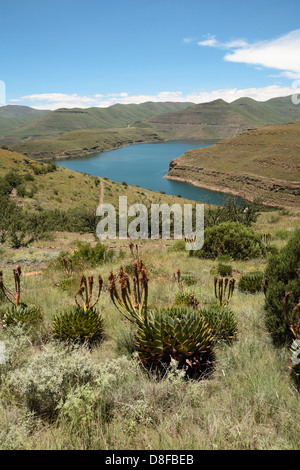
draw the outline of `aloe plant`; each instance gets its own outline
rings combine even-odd
[[[130,321],[134,323],[140,320],[147,320],[148,296],[148,284],[149,280],[146,268],[142,260],[138,262],[133,263],[133,278],[131,283],[130,278],[121,265],[118,275],[116,276],[112,271],[109,276],[109,292],[112,301],[118,310]],[[119,280],[119,286],[116,285]]]
[[[84,343],[89,345],[93,342],[100,341],[104,335],[104,329],[102,316],[95,308],[96,304],[99,300],[101,294],[103,283],[102,277],[98,275],[98,285],[96,294],[93,298],[94,286],[94,276],[87,277],[82,273],[79,288],[75,295],[75,306],[74,306],[56,314],[52,322],[53,338],[69,342],[77,342]]]
[[[142,260],[138,263],[134,263],[133,268],[134,275],[132,281],[121,266],[118,275],[111,273],[109,277],[110,283],[109,290],[112,301],[116,307],[128,321],[132,322],[136,326],[135,348],[142,362],[152,370],[162,369],[173,361],[177,362],[178,366],[188,371],[202,370],[206,368],[212,357],[212,347],[214,340],[214,336],[203,316],[197,310],[187,307],[175,307],[164,309],[148,308],[148,276]]]
[[[35,326],[39,325],[43,320],[43,313],[41,308],[37,306],[33,305],[29,305],[20,302],[21,294],[21,277],[22,271],[20,266],[16,267],[18,268],[13,269],[14,283],[14,292],[10,289],[4,284],[3,272],[0,270],[0,288],[5,297],[11,305],[4,311],[3,318],[3,326],[5,327],[12,326],[17,324],[21,324],[26,327]]]
[[[235,282],[236,282],[234,278],[228,279],[230,278],[220,278],[219,279],[217,275],[214,278],[214,289],[215,295],[218,305],[222,306],[224,305],[228,305],[228,304],[232,297],[234,290],[235,286]]]
[[[140,320],[137,324],[136,342],[135,346],[140,358],[145,365],[152,370],[157,371],[174,361],[178,362],[178,367],[184,369],[189,374],[207,370],[208,365],[211,365],[213,356],[214,334],[206,321],[199,311],[189,308],[178,308],[174,307],[160,310],[154,310],[147,313],[147,321]]]

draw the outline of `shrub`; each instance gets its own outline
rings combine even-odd
[[[71,258],[74,266],[80,266],[83,264],[87,264],[94,267],[106,261],[110,261],[113,258],[114,254],[113,250],[108,250],[107,247],[99,242],[94,246],[89,243],[78,242],[77,247],[73,254]]]
[[[168,251],[176,252],[185,251],[186,251],[186,242],[183,240],[176,240],[168,249]]]
[[[188,286],[189,286],[193,285],[197,283],[197,281],[196,277],[194,273],[187,272],[185,273],[181,273],[181,278],[182,282]]]
[[[188,252],[190,256],[196,256],[202,258],[210,258],[214,259],[222,255],[228,255],[234,259],[239,259],[244,260],[257,257],[264,255],[266,251],[260,236],[252,229],[237,222],[225,222],[212,227],[208,227],[205,232],[205,237],[204,244],[202,249]]]
[[[218,265],[217,270],[219,275],[223,277],[227,277],[232,275],[232,266],[221,262],[219,262]]]
[[[242,275],[239,281],[238,287],[241,292],[254,294],[254,293],[263,291],[262,290],[264,281],[264,275],[262,272],[258,271],[254,271],[252,272],[246,273]]]
[[[292,305],[296,305],[300,296],[300,229],[297,229],[286,245],[282,248],[278,254],[270,255],[265,273],[268,283],[268,288],[266,294],[265,306],[266,310],[266,325],[275,342],[281,344],[291,339],[291,333],[288,327],[283,310],[283,301],[286,292],[292,292],[287,315],[291,316],[292,312]]]
[[[48,345],[38,354],[33,355],[30,360],[25,366],[10,373],[7,379],[7,384],[13,391],[15,399],[26,406],[31,411],[36,413],[45,418],[54,418],[58,412],[58,405],[64,402],[69,392],[76,387],[89,383],[94,383],[98,375],[95,367],[92,363],[89,354],[84,351],[80,350],[73,351],[61,350],[56,346]]]

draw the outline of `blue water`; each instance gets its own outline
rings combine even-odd
[[[130,145],[111,151],[89,155],[88,156],[56,161],[57,165],[73,170],[86,173],[95,176],[106,177],[115,182],[121,182],[125,181],[130,185],[137,185],[145,189],[150,189],[154,191],[165,191],[166,194],[177,195],[196,201],[213,204],[222,204],[227,196],[220,192],[200,188],[187,183],[169,180],[163,177],[168,173],[170,161],[180,156],[190,149],[207,147],[217,141],[175,140],[156,143],[146,143]]]

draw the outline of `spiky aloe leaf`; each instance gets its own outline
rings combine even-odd
[[[69,342],[92,343],[90,342],[100,341],[103,337],[104,331],[103,324],[103,320],[99,312],[92,308],[85,310],[83,308],[77,307],[70,308],[60,313],[55,316],[52,324],[53,334],[53,338]]]
[[[137,335],[136,348],[142,360],[148,360],[161,361],[166,360],[166,356],[173,357],[179,357],[183,360],[195,355],[199,352],[208,350],[212,347],[214,340],[212,332],[205,320],[200,316],[198,312],[192,309],[169,309],[163,309],[165,310],[148,312],[147,319],[147,323],[140,322],[137,331]]]
[[[12,306],[8,308],[4,314],[3,319],[3,327],[13,326],[19,324],[21,324],[26,327],[35,326],[39,325],[43,320],[43,313],[41,308],[34,305],[30,305],[20,304],[17,306]]]
[[[234,313],[227,306],[217,305],[206,305],[208,306],[201,307],[200,311],[206,321],[212,330],[215,336],[218,340],[231,341],[235,337],[237,332],[238,326]]]

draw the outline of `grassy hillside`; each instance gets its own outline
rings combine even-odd
[[[249,98],[242,98],[229,104],[222,100],[216,100],[212,102],[195,105],[188,103],[146,103],[138,105],[116,105],[109,108],[71,109],[61,109],[47,114],[16,130],[14,135],[9,135],[14,150],[24,153],[35,158],[80,155],[111,149],[139,141],[152,141],[156,139],[224,139],[235,136],[250,129],[267,124],[277,124],[300,120],[300,107],[292,104],[290,97],[273,99],[265,102],[258,102]]]
[[[184,138],[215,139],[223,139],[235,136],[251,128],[267,124],[276,124],[300,120],[300,108],[292,104],[291,97],[275,98],[265,102],[258,102],[249,98],[241,98],[231,103],[227,103],[221,99],[207,103],[195,105],[184,110],[157,116],[145,120],[139,125],[145,128],[151,128],[168,133],[169,137],[177,139]]]
[[[45,110],[38,110],[28,107],[24,106],[12,105],[9,105],[0,107],[0,145],[9,145],[15,141],[14,137],[9,137],[9,135],[15,133],[24,126],[28,125],[31,121],[39,118],[50,112]]]
[[[281,125],[266,126],[246,132],[236,137],[222,141],[210,147],[202,149],[190,150],[170,164],[170,170],[167,177],[175,179],[186,180],[203,187],[218,188],[223,191],[240,195],[248,199],[261,198],[266,204],[296,207],[300,205],[300,122]]]
[[[0,137],[3,142],[8,142],[15,143],[24,140],[29,140],[52,139],[57,137],[66,132],[87,129],[103,129],[128,127],[128,125],[154,115],[181,109],[191,105],[191,103],[174,103],[172,102],[158,103],[149,102],[141,104],[129,104],[127,105],[117,104],[107,108],[95,108],[81,109],[77,108],[71,109],[59,109],[40,116],[23,125],[21,122],[12,129],[4,128],[0,133]]]
[[[25,191],[28,195],[19,196],[17,191],[11,195],[12,200],[16,202],[19,206],[27,210],[38,211],[41,209],[55,210],[53,209],[66,210],[73,208],[85,208],[93,210],[98,206],[101,193],[103,202],[112,204],[118,208],[118,199],[119,195],[127,196],[129,205],[140,202],[146,205],[153,203],[164,203],[171,204],[175,202],[183,204],[191,201],[185,199],[167,195],[136,187],[114,182],[107,179],[98,178],[85,174],[66,169],[61,167],[57,167],[52,171],[48,171],[48,165],[40,162],[37,162],[17,153],[0,149],[0,177],[4,177],[7,173],[20,174],[23,181]]]
[[[74,348],[67,347],[51,338],[52,321],[56,313],[74,305],[74,295],[79,285],[81,270],[76,268],[68,279],[59,260],[61,250],[73,253],[78,241],[95,244],[92,235],[60,233],[53,240],[36,242],[30,249],[11,250],[6,244],[1,246],[0,267],[3,271],[5,284],[13,286],[12,268],[20,264],[23,272],[21,280],[21,300],[27,303],[34,303],[43,309],[45,320],[41,326],[28,330],[18,327],[0,328],[0,340],[5,342],[8,360],[1,368],[0,403],[1,449],[28,450],[110,450],[114,449],[179,451],[198,450],[299,450],[300,426],[298,416],[300,409],[299,393],[289,371],[290,353],[288,347],[274,347],[265,324],[264,296],[262,292],[247,294],[239,291],[238,282],[243,274],[257,270],[263,273],[267,262],[266,258],[230,262],[238,285],[227,309],[233,312],[237,322],[237,337],[231,342],[218,342],[215,347],[214,367],[212,373],[193,380],[184,377],[184,371],[176,369],[176,362],[164,378],[155,377],[138,364],[136,355],[132,354],[134,330],[112,303],[107,289],[109,271],[118,272],[120,265],[131,266],[133,259],[127,241],[112,241],[105,244],[115,252],[113,259],[93,267],[87,262],[84,267],[86,275],[103,276],[104,287],[97,307],[104,321],[105,339],[91,349],[81,346]],[[139,243],[139,252],[150,273],[149,292],[149,304],[167,307],[174,304],[179,289],[172,274],[179,269],[194,276],[194,285],[184,288],[195,293],[201,304],[214,304],[214,275],[218,261],[192,258],[184,251],[169,250],[171,242],[150,240]],[[261,233],[272,233],[272,244],[279,248],[285,245],[299,221],[299,213],[282,214],[263,213],[254,228]],[[0,316],[8,305],[2,302]]]
[[[39,140],[27,142],[21,142],[10,147],[17,152],[24,154],[36,159],[42,159],[77,156],[106,151],[126,145],[142,142],[155,142],[162,139],[163,134],[158,134],[151,129],[124,128],[126,129],[99,129],[83,130],[68,132],[55,139],[47,140]]]

